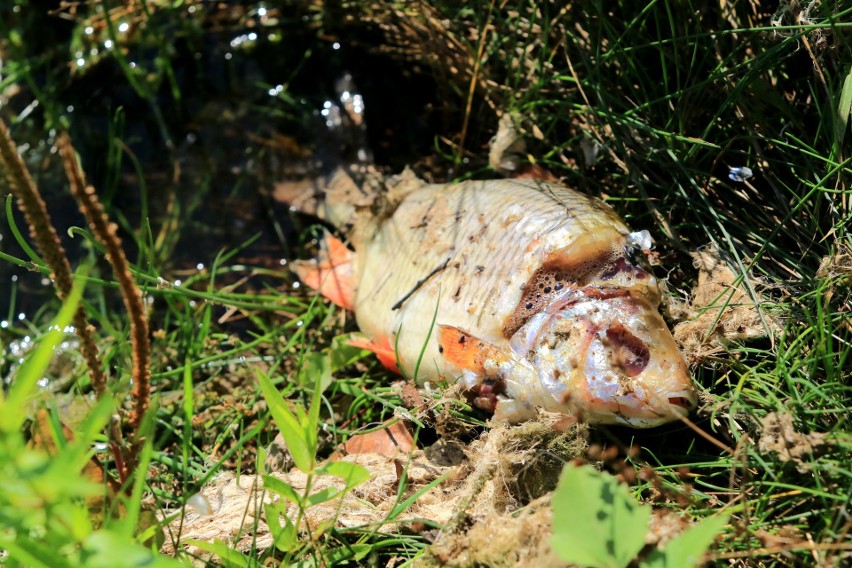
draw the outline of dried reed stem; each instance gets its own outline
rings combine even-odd
[[[19,155],[14,142],[5,123],[0,118],[0,161],[12,192],[17,199],[18,207],[23,212],[31,234],[42,257],[50,268],[59,298],[64,301],[70,293],[73,281],[71,267],[49,215],[44,202],[25,164]],[[72,321],[81,345],[80,349],[89,370],[92,384],[99,398],[105,393],[106,380],[101,365],[98,348],[94,338],[94,327],[88,324],[85,308],[81,305],[76,311]]]
[[[109,221],[91,185],[87,185],[78,163],[75,150],[67,133],[63,132],[58,136],[57,144],[65,166],[72,193],[86,219],[93,234],[107,250],[106,257],[112,268],[117,281],[129,316],[131,333],[133,368],[132,374],[133,382],[132,396],[134,407],[128,422],[138,436],[139,427],[148,406],[150,391],[149,387],[150,371],[150,344],[148,334],[148,323],[145,313],[143,296],[134,280],[117,232],[117,225]]]

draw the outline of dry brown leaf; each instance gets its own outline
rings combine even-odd
[[[393,419],[385,422],[386,426],[368,433],[354,435],[348,439],[344,445],[345,451],[349,454],[364,454],[373,453],[392,458],[400,454],[408,454],[412,449],[416,449],[416,445],[411,434],[405,424],[399,420]]]

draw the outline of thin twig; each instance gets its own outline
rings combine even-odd
[[[677,418],[695,432],[706,440],[720,449],[732,455],[736,455],[736,452],[731,448],[697,426],[694,422],[683,416],[678,415]]]
[[[412,295],[432,277],[443,270],[448,266],[450,260],[449,256],[443,263],[434,269],[426,276],[416,282],[412,289],[408,292],[398,301],[391,307],[392,312],[399,309]]]
[[[491,18],[495,0],[491,0],[485,22],[480,35],[480,39],[472,70],[462,127],[459,139],[458,150],[455,161],[457,167],[461,161],[470,118],[472,110],[472,104],[481,68],[486,40],[491,24]]]
[[[852,550],[852,543],[836,542],[838,543],[809,543],[802,542],[792,544],[769,547],[757,548],[751,548],[747,550],[709,554],[707,560],[718,560],[744,558],[748,558],[786,553],[790,552],[810,550],[811,551],[843,551]]]

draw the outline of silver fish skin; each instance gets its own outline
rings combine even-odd
[[[657,279],[636,262],[648,240],[647,233],[633,233],[606,203],[557,184],[534,180],[507,179],[446,184],[410,184],[386,201],[392,204],[376,215],[376,207],[360,208],[371,212],[355,220],[358,207],[327,208],[326,219],[352,228],[353,257],[323,272],[316,263],[295,267],[303,279],[309,270],[317,270],[324,283],[330,278],[343,282],[360,329],[373,343],[375,351],[392,348],[400,370],[420,384],[460,380],[475,405],[494,412],[494,419],[515,422],[535,417],[539,409],[572,415],[594,424],[623,424],[638,428],[653,427],[686,415],[696,405],[696,393],[684,360],[658,310],[660,295]]]

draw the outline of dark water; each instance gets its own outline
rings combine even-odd
[[[441,118],[432,80],[371,48],[378,40],[361,30],[354,35],[324,33],[305,24],[305,15],[282,8],[272,20],[261,2],[233,7],[233,13],[195,4],[194,25],[186,24],[189,8],[155,11],[144,29],[133,28],[122,45],[126,63],[136,69],[160,70],[167,60],[170,70],[159,83],[145,83],[145,93],[134,88],[118,59],[106,48],[108,37],[103,30],[88,33],[84,24],[48,14],[26,15],[3,8],[5,25],[15,26],[32,48],[25,53],[4,53],[4,58],[31,58],[37,71],[33,76],[45,102],[39,104],[27,84],[10,91],[2,111],[49,207],[53,220],[74,265],[88,252],[81,238],[68,239],[67,227],[84,223],[67,191],[64,174],[53,147],[54,133],[48,124],[58,116],[66,117],[85,171],[115,220],[120,221],[130,260],[140,260],[129,231],[141,234],[150,225],[152,238],[162,240],[161,255],[154,263],[166,278],[210,264],[221,249],[238,247],[254,234],[261,236],[234,260],[245,264],[277,266],[299,248],[309,221],[292,217],[285,206],[273,202],[267,193],[278,180],[310,176],[344,162],[373,161],[395,172],[430,152]],[[45,277],[0,260],[0,321],[38,319],[52,292]],[[0,251],[25,258],[4,219],[0,221]],[[98,56],[85,55],[76,69],[73,36],[81,30],[88,49],[100,49]],[[363,106],[361,126],[347,120],[344,105]],[[21,215],[15,211],[15,220],[23,232],[27,231]],[[178,224],[166,224],[174,216]]]

